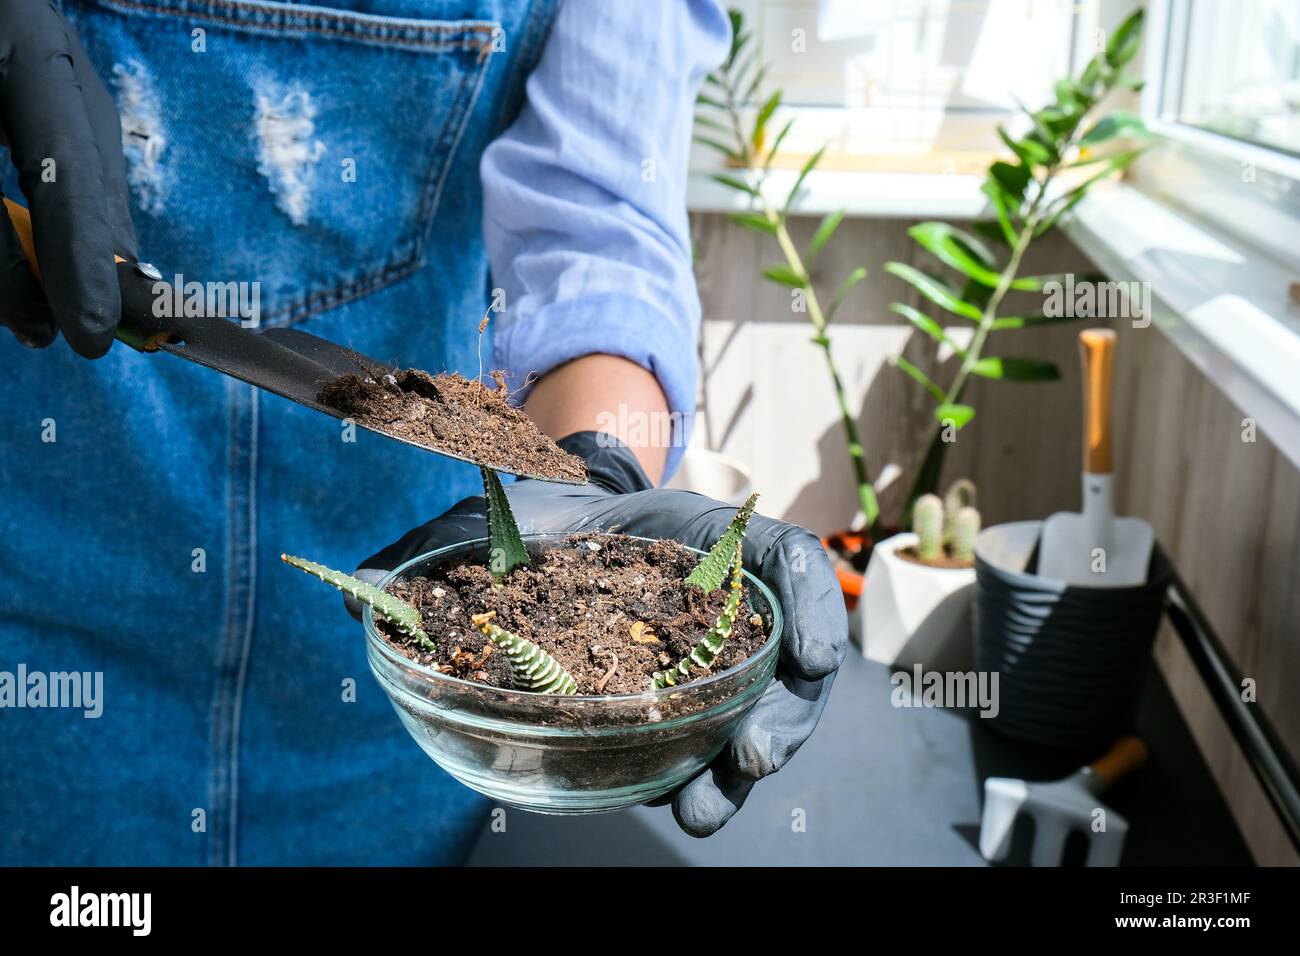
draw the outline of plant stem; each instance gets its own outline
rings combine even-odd
[[[875,525],[879,515],[878,501],[868,475],[865,454],[843,382],[833,355],[825,318],[810,279],[799,254],[787,230],[785,219],[774,211],[766,199],[761,198],[764,215],[776,226],[776,237],[791,269],[804,280],[805,301],[809,316],[816,331],[814,341],[822,350],[835,392],[856,483],[860,506],[868,527]]]
[[[788,232],[785,215],[773,208],[763,191],[768,169],[766,163],[759,168],[759,155],[750,138],[744,133],[742,120],[731,82],[723,83],[725,106],[736,140],[740,162],[749,173],[753,200],[757,201],[761,212],[773,228],[774,234],[790,268],[803,280],[806,306],[816,334],[813,340],[822,350],[835,393],[857,489],[859,504],[869,528],[875,525],[879,515],[879,507],[874,488],[869,478],[865,455],[843,381],[834,358],[827,330],[828,324],[800,254]]]

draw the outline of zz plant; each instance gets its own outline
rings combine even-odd
[[[999,126],[998,133],[1014,160],[992,162],[983,187],[997,220],[974,225],[971,233],[942,222],[924,222],[909,230],[911,237],[944,267],[957,273],[965,283],[957,289],[947,280],[900,262],[889,262],[884,270],[913,286],[924,299],[974,326],[969,345],[959,348],[936,319],[904,302],[890,307],[936,342],[953,350],[961,362],[947,386],[938,384],[900,354],[893,363],[924,388],[933,399],[935,424],[926,455],[907,499],[906,519],[919,495],[936,491],[948,442],[943,439],[972,420],[976,410],[962,399],[971,376],[1023,381],[1056,379],[1060,374],[1053,364],[1025,358],[985,356],[984,351],[992,332],[1069,320],[1062,316],[998,314],[1009,291],[1040,292],[1048,278],[1020,276],[1021,263],[1028,249],[1085,197],[1091,184],[1130,165],[1140,150],[1097,150],[1118,137],[1146,135],[1141,119],[1122,111],[1099,117],[1101,102],[1116,89],[1139,90],[1141,83],[1125,71],[1140,43],[1142,12],[1138,11],[1114,31],[1104,49],[1077,76],[1056,83],[1054,100],[1039,110],[1024,109],[1031,129],[1019,138]],[[784,200],[776,204],[764,191],[775,157],[793,124],[787,121],[768,144],[768,124],[781,103],[781,90],[759,99],[767,68],[755,53],[747,53],[751,38],[738,11],[732,10],[733,43],[727,61],[709,77],[697,102],[696,141],[721,153],[736,173],[714,175],[713,180],[748,197],[750,209],[730,215],[733,223],[774,238],[785,261],[763,269],[765,279],[802,291],[813,332],[812,341],[823,351],[835,394],[866,524],[874,527],[880,513],[851,407],[831,347],[828,325],[850,290],[867,275],[861,266],[844,278],[824,308],[811,280],[810,266],[845,217],[842,210],[825,216],[805,250],[798,249],[787,228],[790,209],[807,177],[821,161],[825,147],[816,151],[804,164]],[[1062,173],[1087,167],[1083,180],[1067,189],[1058,188]],[[743,119],[751,103],[757,108],[751,124]]]
[[[1061,376],[1055,364],[1028,358],[986,356],[985,349],[993,332],[1073,320],[1072,315],[999,315],[1006,297],[1011,291],[1042,292],[1053,276],[1021,276],[1021,266],[1026,252],[1084,198],[1094,183],[1129,166],[1141,149],[1097,149],[1118,138],[1147,135],[1141,119],[1120,110],[1099,118],[1101,102],[1118,89],[1139,90],[1142,82],[1125,72],[1140,44],[1142,14],[1140,10],[1123,22],[1077,77],[1058,81],[1053,102],[1037,110],[1026,110],[1029,131],[1017,139],[1000,125],[997,133],[1015,158],[1013,162],[997,161],[991,165],[982,188],[996,215],[995,221],[976,223],[972,233],[943,222],[923,222],[908,230],[913,240],[964,283],[959,290],[945,277],[924,272],[902,262],[889,262],[884,270],[912,286],[928,302],[974,326],[968,346],[960,348],[937,320],[913,307],[896,301],[890,307],[938,344],[948,346],[961,362],[946,385],[938,384],[900,354],[893,362],[933,398],[935,424],[926,455],[908,498],[909,505],[937,487],[950,434],[972,421],[976,410],[962,399],[971,376],[1018,381],[1054,380]],[[1067,188],[1058,188],[1061,175],[1087,167],[1082,179]]]
[[[720,588],[730,572],[731,581],[726,603],[716,622],[687,656],[667,671],[654,673],[650,681],[650,689],[672,686],[691,677],[692,669],[711,666],[731,633],[742,596],[742,546],[745,529],[755,507],[757,494],[751,495],[711,550],[700,560],[684,583],[711,592]],[[578,682],[554,657],[530,641],[495,624],[496,611],[472,615],[471,621],[508,659],[513,686],[519,690],[545,694],[576,695]],[[427,652],[437,648],[422,626],[423,620],[420,610],[402,599],[360,579],[301,557],[283,554],[280,559],[367,605],[400,633],[415,640]],[[497,584],[514,568],[528,563],[529,556],[498,475],[490,469],[482,468],[489,529],[489,570]]]

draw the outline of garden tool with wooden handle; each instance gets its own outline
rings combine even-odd
[[[1119,779],[1147,763],[1148,751],[1141,739],[1129,736],[1119,739],[1103,757],[1062,780],[1051,782],[1031,782],[1010,778],[990,778],[985,781],[985,800],[978,848],[985,859],[994,862],[1004,860],[1010,850],[1015,822],[1022,813],[1030,816],[1035,824],[1031,866],[1059,866],[1066,841],[1072,831],[1086,834],[1090,843],[1085,865],[1094,867],[1118,865],[1129,825],[1126,819],[1099,801],[1097,797]]]
[[[1116,334],[1111,329],[1086,329],[1079,336],[1083,376],[1084,428],[1083,508],[1082,513],[1057,513],[1045,520],[1040,539],[1037,575],[1060,580],[1072,585],[1095,587],[1120,587],[1145,583],[1155,537],[1149,523],[1133,517],[1117,518],[1114,513],[1113,482],[1112,387]]]
[[[350,373],[377,378],[399,371],[394,367],[295,328],[255,330],[219,316],[158,316],[154,307],[157,300],[155,284],[164,281],[171,296],[171,286],[152,265],[116,257],[118,282],[121,294],[122,317],[115,336],[133,349],[149,353],[162,351],[215,370],[338,419],[345,419],[345,414],[320,402],[318,395],[323,384]],[[34,274],[40,279],[28,209],[5,197],[4,205]],[[416,447],[461,460],[482,464],[444,447],[419,441],[357,421],[356,425]],[[531,475],[492,461],[495,470],[531,477],[575,483],[570,479]]]

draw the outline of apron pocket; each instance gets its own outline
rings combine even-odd
[[[494,21],[414,19],[370,12],[384,0],[366,3],[366,13],[258,0],[65,0],[64,8],[118,104],[142,259],[154,261],[168,280],[256,283],[257,314],[263,326],[288,325],[391,284],[420,269],[442,196],[445,177],[486,75],[500,28]],[[406,13],[410,0],[388,0],[388,9]]]

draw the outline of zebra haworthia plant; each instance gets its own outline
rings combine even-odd
[[[690,680],[692,668],[706,668],[711,666],[729,637],[738,612],[742,593],[742,543],[737,541],[733,550],[731,565],[732,573],[730,587],[725,606],[716,622],[685,658],[669,670],[655,673],[652,678],[654,687],[661,688],[676,685],[679,681]]]
[[[421,627],[422,615],[418,609],[393,595],[371,584],[313,561],[287,554],[281,554],[282,561],[315,577],[370,607],[401,633],[416,640],[427,650],[434,651],[435,645]]]
[[[472,615],[471,620],[491,642],[502,650],[509,661],[513,684],[517,689],[546,694],[573,695],[577,690],[577,681],[553,657],[531,642],[503,629],[494,623],[495,611]]]

